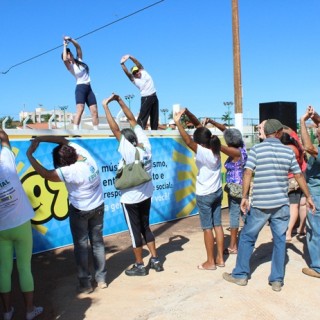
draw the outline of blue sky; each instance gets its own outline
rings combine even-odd
[[[79,39],[83,52],[83,59],[89,65],[93,89],[97,97],[100,115],[104,113],[100,102],[114,91],[120,95],[135,94],[130,106],[136,114],[139,110],[140,102],[139,90],[127,79],[120,66],[120,57],[125,54],[131,54],[138,58],[153,78],[157,89],[161,108],[172,110],[172,105],[178,103],[194,112],[198,116],[221,117],[227,110],[223,101],[234,101],[233,78],[231,10],[231,0],[165,0],[146,10]],[[239,0],[239,8],[244,118],[259,118],[259,102],[288,101],[297,102],[299,117],[308,105],[312,104],[319,112],[320,84],[319,73],[320,59],[320,0]],[[0,27],[1,42],[0,71],[5,72],[12,66],[61,45],[63,34],[76,38],[157,2],[157,0],[109,0],[79,1],[1,0],[0,5],[1,14]],[[65,67],[61,59],[61,47],[26,63],[13,68],[7,74],[0,74],[0,117],[11,116],[18,120],[18,113],[23,110],[32,111],[40,105],[49,110],[60,105],[68,105],[68,111],[75,111],[74,93],[75,80]],[[118,112],[116,104],[114,113]]]

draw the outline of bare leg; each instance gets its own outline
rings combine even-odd
[[[98,111],[96,103],[95,105],[91,105],[89,108],[91,113],[92,118],[92,122],[93,126],[98,126],[99,124]]]
[[[238,228],[230,228],[230,242],[229,247],[231,250],[236,251],[237,249]]]
[[[155,243],[155,241],[153,241],[148,243],[147,242],[147,246],[150,252],[152,257],[157,257],[157,253]]]
[[[298,229],[298,233],[301,234],[305,234],[306,232],[306,220],[307,210],[306,203],[306,199],[303,195],[300,200],[299,213],[299,217],[300,221]]]
[[[206,269],[209,269],[215,266],[214,257],[214,237],[212,229],[205,229],[203,230],[204,240],[207,256],[207,261],[202,264],[202,267]]]
[[[223,266],[224,262],[223,250],[224,246],[224,234],[222,226],[221,226],[214,227],[214,228],[216,236],[217,254],[216,257],[216,263]]]
[[[288,228],[286,234],[286,239],[287,241],[291,241],[292,237],[292,232],[298,217],[299,211],[299,204],[290,204],[290,218]]]
[[[33,299],[34,292],[32,291],[28,292],[23,292],[24,303],[25,303],[27,313],[28,312],[32,312],[34,308]]]
[[[135,259],[137,264],[142,264],[143,262],[142,251],[142,247],[136,247],[138,248],[133,248],[134,256],[135,254]]]
[[[11,304],[11,292],[7,292],[9,293],[1,293],[0,295],[4,310],[4,312],[10,312],[11,310],[12,305]]]
[[[76,109],[76,115],[74,117],[74,125],[79,126],[81,119],[84,109],[84,104],[77,104],[76,107],[77,111]]]

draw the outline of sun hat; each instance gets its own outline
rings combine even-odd
[[[275,119],[269,119],[265,122],[264,127],[264,131],[266,135],[269,135],[274,133],[282,129],[283,129],[283,125],[279,120]]]

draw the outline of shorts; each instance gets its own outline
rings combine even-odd
[[[97,103],[95,95],[93,92],[90,84],[78,84],[76,87],[75,92],[76,104],[87,104],[89,107],[93,105],[96,105]]]
[[[299,204],[300,202],[300,200],[303,194],[300,189],[293,191],[289,193],[288,192],[289,203],[292,204]]]
[[[241,200],[242,199],[235,198],[228,195],[229,212],[230,222],[230,228],[234,229],[235,228],[239,228],[240,222],[240,215],[243,219],[243,215],[240,208]]]
[[[201,196],[202,195],[196,195],[197,207],[198,205],[201,228],[203,229],[211,229],[214,227],[221,226],[221,213],[222,191],[222,187],[216,191],[210,194]]]

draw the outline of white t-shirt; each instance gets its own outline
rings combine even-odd
[[[69,145],[75,148],[78,155],[80,155],[85,159],[79,161],[69,166],[65,166],[57,169],[56,171],[60,178],[66,185],[68,191],[70,203],[77,209],[86,211],[94,209],[103,203],[103,194],[101,181],[98,167],[95,161],[91,156],[89,152],[77,144],[70,142]]]
[[[152,161],[151,146],[149,140],[144,131],[139,125],[136,125],[134,129],[133,129],[137,136],[139,144],[143,144],[143,149],[139,147],[134,147],[122,134],[120,141],[118,150],[122,157],[117,167],[120,168],[123,166],[123,159],[125,160],[127,165],[135,161],[136,148],[139,152],[140,156],[140,161],[142,161],[145,169],[150,176],[152,176]],[[130,204],[135,203],[139,203],[151,197],[153,193],[153,186],[152,181],[150,181],[138,186],[122,190],[121,191],[121,195],[120,202]]]
[[[221,177],[221,161],[220,157],[215,156],[210,149],[203,147],[199,143],[197,147],[196,160],[196,165],[198,168],[198,173],[196,183],[196,195],[207,195],[212,193],[218,190],[222,186]]]
[[[149,74],[144,69],[140,69],[141,77],[142,78],[134,78],[133,83],[137,86],[140,91],[141,96],[144,97],[151,95],[156,92],[156,91],[153,80]]]
[[[85,68],[81,65],[77,66],[76,62],[72,64],[72,63],[71,62],[69,71],[75,76],[77,85],[78,84],[89,84],[91,80],[90,81],[90,77]],[[79,58],[78,59],[79,61],[83,61]]]
[[[0,231],[10,229],[21,225],[34,217],[35,213],[23,188],[16,170],[15,159],[14,153],[8,147],[2,147],[0,154]]]

